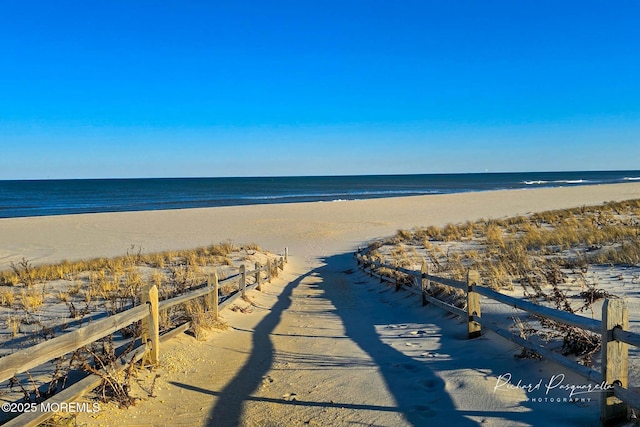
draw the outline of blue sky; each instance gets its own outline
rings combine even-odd
[[[441,1],[164,1],[6,1],[0,2],[0,179],[115,177],[301,175],[556,170],[640,169],[640,4],[636,1],[603,2]]]

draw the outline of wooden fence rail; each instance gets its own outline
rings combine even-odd
[[[602,392],[601,421],[604,425],[612,425],[626,418],[628,406],[640,408],[640,394],[628,389],[628,345],[640,346],[640,334],[628,331],[628,311],[623,299],[606,299],[602,311],[602,321],[543,306],[524,300],[508,296],[481,285],[480,275],[471,269],[468,274],[467,281],[460,281],[428,274],[425,260],[420,271],[412,270],[382,262],[369,256],[366,250],[359,250],[355,255],[358,266],[365,272],[395,286],[397,291],[402,287],[420,296],[423,305],[429,302],[462,318],[467,319],[469,339],[479,335],[481,326],[570,370],[591,381],[608,385]],[[514,334],[481,316],[480,295],[541,317],[601,335],[602,349],[602,358],[601,371],[594,370]],[[465,291],[467,296],[467,306],[465,310],[438,299],[429,294],[431,283],[437,283]],[[415,279],[404,285],[398,278],[398,273],[403,273]],[[380,269],[387,269],[397,273],[394,278],[381,274]]]
[[[155,365],[159,363],[160,343],[187,330],[190,326],[190,321],[160,336],[158,317],[159,312],[201,297],[208,300],[217,318],[218,312],[228,306],[248,290],[261,287],[260,274],[264,271],[270,283],[272,276],[277,276],[279,270],[283,270],[288,258],[288,248],[283,255],[273,260],[269,257],[267,263],[261,267],[257,262],[253,271],[247,271],[244,265],[240,265],[240,273],[219,281],[215,272],[204,287],[167,300],[159,301],[156,285],[143,287],[140,295],[141,305],[132,308],[51,339],[0,358],[0,382],[6,381],[58,357],[72,352],[112,334],[137,321],[142,321],[142,344],[129,352],[126,356],[119,358],[118,369],[124,369],[129,363],[142,359],[143,363]],[[46,400],[44,407],[55,407],[60,403],[72,401],[98,386],[102,380],[100,376],[92,374],[67,387]],[[43,412],[35,411],[22,414],[4,423],[5,427],[18,427],[35,426],[53,416],[54,412]],[[218,304],[218,283],[238,281],[238,290]],[[255,275],[257,281],[247,287],[245,278],[249,275]],[[47,405],[53,402],[57,405]]]

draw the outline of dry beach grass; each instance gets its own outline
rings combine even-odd
[[[227,241],[218,244],[187,250],[147,254],[133,248],[122,256],[34,266],[26,259],[11,264],[11,269],[2,272],[0,318],[4,327],[0,331],[0,352],[4,356],[74,330],[106,316],[121,312],[139,304],[140,292],[145,286],[154,285],[159,289],[160,300],[171,298],[206,285],[208,278],[214,273],[222,279],[237,273],[239,265],[265,264],[268,259],[275,259],[274,255],[262,252],[255,243],[238,247]],[[116,372],[111,368],[118,359],[130,353],[136,338],[140,337],[140,323],[136,322],[98,342],[56,359],[49,365],[18,375],[11,379],[2,391],[2,400],[8,402],[21,401],[38,404],[78,377],[77,370],[92,373],[103,377],[101,401],[114,400],[126,408],[136,401],[130,394],[132,378],[136,371],[132,363],[124,372]],[[208,330],[224,327],[224,323],[212,315],[206,299],[201,298],[160,312],[160,329],[162,333],[182,323],[190,321],[190,331],[196,339],[204,339]],[[238,290],[237,281],[224,283],[221,289],[222,298]],[[249,284],[256,277],[249,277]]]
[[[577,208],[548,211],[502,219],[470,221],[438,227],[433,226],[399,231],[391,238],[379,240],[369,245],[368,256],[375,260],[419,271],[424,261],[431,274],[464,281],[469,269],[478,270],[485,285],[564,311],[594,315],[594,302],[604,298],[616,296],[615,282],[600,282],[599,275],[605,265],[609,276],[623,282],[628,276],[631,284],[640,284],[640,199]],[[527,317],[513,317],[513,323],[523,338],[538,335],[548,341],[560,339],[562,343],[560,350],[563,354],[579,356],[582,363],[591,365],[593,356],[600,350],[600,339],[598,335],[541,318],[531,319]],[[462,308],[466,303],[466,292],[442,285],[433,285],[429,292]],[[379,273],[395,280],[413,280],[409,276],[383,267]]]

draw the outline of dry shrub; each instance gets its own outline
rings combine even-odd
[[[206,322],[204,305],[200,301],[192,300],[193,301],[188,301],[185,305],[187,316],[191,324],[190,329],[196,339],[200,340],[204,339],[205,332],[209,329]]]
[[[17,278],[17,281],[28,287],[30,287],[36,283],[37,279],[36,272],[30,262],[24,258],[19,262],[17,264],[11,261],[10,266],[14,273]]]
[[[20,294],[21,298],[21,303],[25,311],[29,312],[34,311],[40,308],[44,303],[45,297],[44,287],[41,292],[36,289],[32,288],[30,289],[22,289]]]
[[[231,283],[226,283],[219,287],[220,294],[223,296],[227,296],[232,294],[236,292],[238,288],[235,284]]]
[[[220,243],[216,245],[211,246],[208,248],[210,253],[215,256],[227,256],[238,249],[229,241],[225,241]]]
[[[19,284],[19,280],[16,274],[11,271],[2,271],[4,272],[0,272],[0,285],[9,286],[15,286]]]
[[[442,231],[442,240],[446,241],[450,241],[459,240],[461,239],[463,235],[461,231],[460,227],[452,224],[447,224]]]
[[[100,377],[102,381],[97,390],[103,402],[114,401],[122,408],[127,408],[135,404],[139,399],[131,396],[131,382],[137,375],[134,364],[135,358],[132,358],[130,363],[126,366],[124,370],[118,370],[118,366],[121,355],[116,355],[111,335],[100,343],[94,343],[90,347],[86,346],[78,350],[76,354],[79,359],[79,363],[82,369]],[[87,359],[82,356],[80,352],[89,354],[94,362],[93,366],[87,362]],[[134,342],[125,350],[123,354],[129,352]]]
[[[403,230],[398,230],[394,238],[394,240],[396,244],[403,243],[410,243],[413,239],[414,235],[411,231]]]
[[[213,312],[205,310],[205,303],[200,299],[188,301],[185,306],[187,317],[191,323],[190,331],[191,331],[197,340],[202,340],[206,339],[206,332],[212,329],[215,325],[219,325],[221,323],[216,321],[215,316]]]
[[[15,294],[13,290],[14,289],[8,288],[10,289],[0,289],[0,305],[9,307],[9,308],[13,307],[13,306],[15,299]]]
[[[261,248],[258,244],[254,243],[250,243],[250,244],[243,245],[243,249],[246,251],[255,251],[259,252],[263,250]]]

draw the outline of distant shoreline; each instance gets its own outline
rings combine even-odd
[[[10,262],[19,262],[23,257],[35,264],[123,255],[134,246],[146,253],[194,248],[228,240],[238,244],[256,243],[266,250],[278,253],[288,246],[291,254],[310,260],[350,251],[369,240],[394,234],[397,230],[430,225],[440,226],[484,218],[501,218],[548,210],[599,204],[606,202],[640,198],[640,181],[631,183],[534,189],[528,191],[510,190],[474,192],[415,197],[401,197],[361,200],[345,203],[294,203],[185,209],[11,218],[0,220],[0,269],[9,268]]]
[[[333,202],[349,200],[365,200],[414,196],[480,192],[499,190],[573,187],[588,185],[640,182],[640,171],[573,171],[569,172],[532,172],[396,175],[236,178],[152,178],[116,179],[0,181],[0,218],[17,218],[90,213],[150,211],[229,206],[246,206],[311,202]]]

